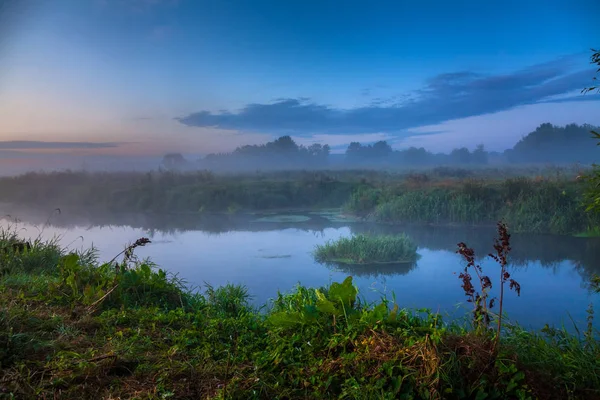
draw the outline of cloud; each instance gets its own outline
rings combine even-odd
[[[201,111],[174,119],[187,126],[240,130],[246,132],[266,132],[304,136],[314,134],[349,134],[383,132],[404,136],[402,131],[419,126],[438,124],[446,121],[508,110],[519,106],[549,102],[560,102],[582,100],[591,101],[600,99],[600,95],[594,95],[563,97],[575,90],[585,87],[593,75],[593,69],[573,70],[574,57],[570,56],[535,65],[506,74],[482,74],[471,71],[462,71],[437,75],[428,80],[423,88],[406,95],[388,99],[377,98],[369,105],[352,109],[341,109],[303,99],[279,99],[269,104],[249,104],[239,111],[227,111],[216,113]]]
[[[0,141],[0,149],[6,150],[10,149],[10,150],[53,149],[97,149],[114,148],[118,147],[121,143],[113,143],[115,142],[107,143],[83,142],[54,142],[32,141]]]

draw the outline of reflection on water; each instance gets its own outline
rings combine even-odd
[[[62,235],[61,242],[71,248],[89,247],[92,243],[99,251],[102,259],[109,259],[122,250],[124,246],[142,236],[149,236],[154,243],[138,250],[138,256],[151,258],[155,263],[185,279],[190,285],[241,283],[247,286],[257,304],[264,304],[279,291],[289,291],[296,283],[312,286],[322,286],[352,274],[366,300],[377,300],[382,294],[390,296],[393,291],[400,306],[423,307],[457,316],[462,314],[463,309],[456,306],[465,301],[457,274],[465,264],[455,252],[457,242],[464,241],[483,257],[492,249],[494,228],[479,228],[395,226],[344,222],[314,213],[304,214],[310,218],[287,218],[284,222],[272,215],[218,215],[190,216],[129,214],[107,215],[63,209],[61,214],[36,210],[16,209],[4,206],[2,214],[19,215],[21,234],[28,237]],[[526,325],[539,328],[545,324],[571,324],[569,316],[583,324],[585,320],[585,310],[590,302],[598,307],[600,295],[590,295],[585,285],[591,274],[600,272],[600,240],[546,235],[515,235],[512,241],[511,272],[522,285],[522,294],[518,299],[512,291],[506,294],[506,309],[510,318]],[[407,232],[419,247],[420,259],[414,264],[363,266],[328,266],[314,262],[311,253],[315,246],[331,239],[364,232],[383,233]],[[481,258],[482,265],[495,283],[498,267],[489,258]],[[11,220],[5,219],[2,223],[5,227]]]
[[[356,277],[373,278],[383,275],[405,275],[418,266],[417,262],[411,262],[409,263],[402,263],[354,264],[330,263],[325,263],[324,265],[330,268],[334,271],[349,275]]]

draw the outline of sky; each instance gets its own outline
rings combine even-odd
[[[502,151],[544,122],[562,125],[573,122],[600,125],[600,94],[580,95],[581,88],[591,84],[596,71],[590,63],[591,48],[600,47],[600,37],[597,26],[600,4],[597,0],[464,1],[244,0],[0,0],[0,160],[32,152],[77,156],[96,155],[149,157],[171,152],[198,154],[230,151],[239,145],[263,143],[283,135],[291,135],[299,144],[324,143],[341,150],[352,141],[369,142],[386,139],[395,148],[420,147],[445,153],[456,147],[484,144],[488,150]]]

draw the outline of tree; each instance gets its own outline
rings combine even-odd
[[[459,164],[467,164],[471,163],[471,154],[467,148],[463,147],[464,148],[454,149],[450,154],[450,156],[452,163]]]
[[[411,147],[398,153],[403,164],[408,165],[424,165],[428,163],[430,158],[431,154],[426,151],[423,147],[419,148]]]
[[[308,156],[313,159],[320,161],[326,160],[330,152],[330,148],[328,144],[323,145],[316,143],[309,146],[305,150]]]
[[[377,141],[372,147],[372,156],[376,158],[389,156],[392,152],[393,151],[390,145],[385,141]]]
[[[596,73],[600,73],[600,50],[592,49],[591,50],[593,53],[591,57],[590,58],[590,63],[595,65],[599,67],[596,71]],[[597,81],[597,77],[595,77],[591,78],[595,81],[593,86],[582,89],[582,93],[587,93],[591,91],[596,91],[600,94],[600,86],[596,83]]]
[[[588,211],[593,212],[600,213],[600,167],[594,163],[592,173],[587,176],[588,187],[585,196]],[[600,67],[600,51],[598,50],[592,49],[591,63]],[[592,86],[581,90],[584,94],[595,90],[600,93],[600,87],[596,86]],[[596,131],[591,131],[592,137],[598,141],[596,145],[600,145],[600,133]],[[598,68],[596,72],[600,72],[600,68]],[[596,76],[592,80],[597,81]]]
[[[590,212],[600,212],[600,169],[598,165],[594,164],[592,173],[585,178],[587,178],[588,186],[585,196],[587,203],[587,210]],[[591,279],[591,287],[595,292],[600,293],[600,276],[594,275]],[[599,50],[592,49],[591,63],[600,67],[600,54]],[[584,89],[581,91],[585,94],[595,90],[600,93],[600,87],[596,85]],[[595,131],[591,131],[593,139],[598,140],[597,145],[600,145],[600,133]],[[597,82],[597,76],[592,79]],[[600,68],[595,71],[599,74]]]
[[[563,127],[553,125],[549,123],[544,123],[537,127],[535,131],[529,133],[516,143],[510,151],[506,151],[505,154],[510,162],[535,162],[539,163],[550,162],[576,162],[590,164],[597,159],[597,152],[592,147],[591,149],[589,140],[590,130],[596,129],[589,125],[584,125],[570,124]]]
[[[179,153],[169,153],[171,154],[166,154],[163,158],[161,165],[168,170],[177,170],[182,168],[186,166],[187,162],[183,156]]]
[[[282,136],[272,142],[267,143],[267,147],[273,149],[275,153],[284,154],[297,153],[299,149],[298,145],[294,141],[290,136]]]
[[[358,159],[362,152],[362,145],[358,142],[351,142],[347,148],[346,152],[345,153],[348,158],[353,159]]]
[[[471,154],[471,159],[472,163],[476,164],[480,164],[480,165],[489,163],[488,162],[488,153],[486,152],[483,144],[479,144],[476,148]]]

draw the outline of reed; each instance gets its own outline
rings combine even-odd
[[[346,237],[341,238],[336,241],[330,241],[326,244],[317,246],[314,253],[315,259],[320,262],[348,264],[369,264],[392,263],[409,263],[417,260],[417,247],[409,237],[405,234],[397,235],[379,235],[379,236],[360,234],[348,238]]]

